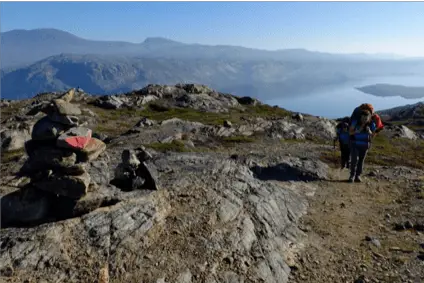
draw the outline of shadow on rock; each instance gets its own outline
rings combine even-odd
[[[275,180],[278,181],[307,181],[326,180],[328,173],[328,166],[325,164],[319,161],[297,159],[285,162],[274,165],[269,165],[265,167],[260,166],[256,165],[250,168],[257,178],[263,181]]]
[[[32,188],[23,188],[6,195],[1,198],[1,228],[16,227],[33,227],[45,223],[57,221],[73,217],[74,208],[76,204],[76,200],[71,200]]]

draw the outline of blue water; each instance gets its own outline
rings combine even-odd
[[[345,84],[332,87],[328,90],[302,94],[294,98],[284,98],[265,100],[264,102],[271,105],[276,105],[289,110],[330,118],[335,118],[349,116],[355,107],[363,103],[371,103],[376,110],[381,110],[409,104],[413,104],[421,101],[424,102],[424,97],[419,99],[407,99],[400,97],[380,97],[364,93],[355,89],[357,87],[380,83],[395,84],[407,86],[424,86],[424,76],[416,76],[376,77],[365,80],[359,81],[353,81]]]

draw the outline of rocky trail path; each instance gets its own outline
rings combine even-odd
[[[373,177],[366,177],[363,183],[357,184],[346,183],[348,176],[348,171],[332,170],[331,180],[320,182],[319,188],[310,200],[310,206],[307,213],[302,220],[302,228],[308,235],[303,251],[292,266],[291,278],[289,282],[389,282],[393,283],[424,282],[424,243],[423,224],[424,218],[423,181],[422,174],[403,168],[387,168],[373,171]]]

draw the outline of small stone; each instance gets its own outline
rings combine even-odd
[[[98,158],[100,154],[102,154],[106,149],[106,144],[100,140],[95,138],[91,138],[88,142],[86,146],[82,149],[81,153],[81,157],[82,161],[86,162],[94,160]]]
[[[75,90],[75,88],[72,88],[66,92],[59,97],[59,99],[60,99],[66,102],[71,102],[74,96]]]
[[[91,134],[92,132],[90,129],[82,127],[76,127],[70,129],[58,137],[57,141],[56,143],[58,147],[60,147],[68,149],[81,150],[85,148],[89,142],[91,138]]]
[[[105,264],[103,268],[101,268],[99,272],[99,276],[98,283],[109,283],[109,273],[108,264]]]
[[[124,150],[121,155],[122,163],[125,165],[137,167],[140,163],[140,161],[137,156],[135,151],[133,150]]]
[[[227,128],[231,128],[232,127],[232,123],[230,121],[226,120],[225,120],[223,124],[225,128],[226,127]]]
[[[408,220],[409,221],[407,221],[404,223],[404,227],[407,229],[412,229],[414,226],[412,222]]]
[[[365,276],[363,275],[359,276],[354,282],[355,283],[366,283],[365,278]]]

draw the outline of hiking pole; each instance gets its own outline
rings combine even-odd
[[[334,158],[334,163],[336,169],[337,167],[337,160],[336,145],[336,141],[334,138],[333,142],[333,146]]]

